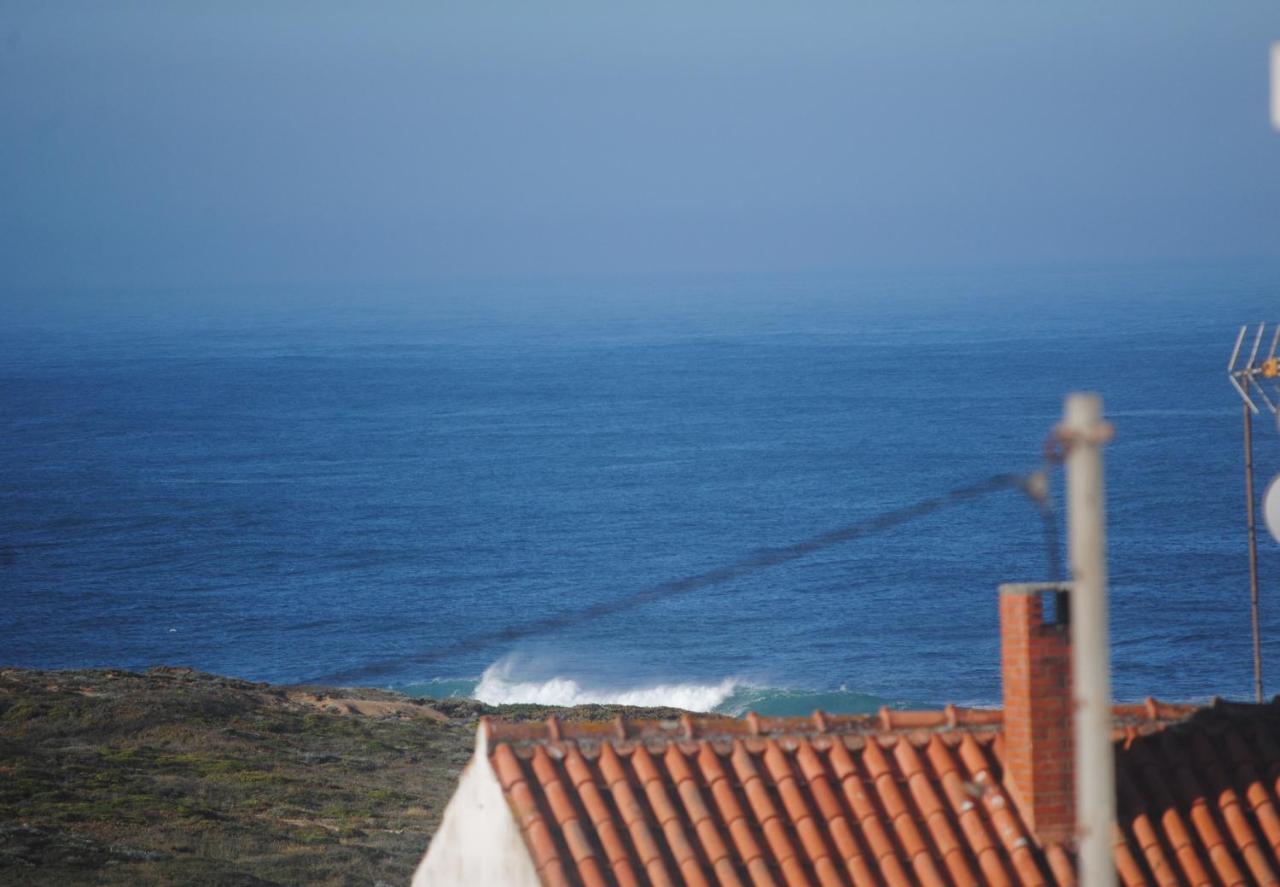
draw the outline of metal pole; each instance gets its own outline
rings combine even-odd
[[[1257,552],[1253,468],[1252,427],[1252,411],[1247,401],[1243,408],[1245,476],[1251,611],[1255,701],[1261,704],[1264,700],[1260,639],[1259,594]],[[1250,379],[1247,374],[1242,381],[1247,395]]]
[[[1102,401],[1097,394],[1078,393],[1067,396],[1060,433],[1067,446],[1066,456],[1068,527],[1072,581],[1072,678],[1074,702],[1075,779],[1079,877],[1083,887],[1114,887],[1116,874],[1112,851],[1115,816],[1115,787],[1111,730],[1112,723],[1108,628],[1108,583],[1106,557],[1103,468],[1101,448],[1109,436],[1110,428],[1102,419]]]

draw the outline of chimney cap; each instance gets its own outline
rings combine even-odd
[[[1047,593],[1070,593],[1073,589],[1073,582],[1033,582],[1031,583],[1004,583],[999,586],[999,595],[1033,595]]]

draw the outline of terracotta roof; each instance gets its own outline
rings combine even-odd
[[[504,723],[487,719],[483,727],[491,760],[544,885],[824,885],[1046,885],[1075,883],[1069,847],[1037,841],[1018,811],[1017,800],[1003,784],[1002,712],[949,707],[941,711],[882,711],[877,715],[739,719],[687,716],[677,721],[649,721]],[[1259,706],[1216,702],[1207,708],[1150,702],[1115,708],[1119,817],[1114,856],[1122,884],[1280,884],[1280,702]]]

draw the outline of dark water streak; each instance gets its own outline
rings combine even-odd
[[[959,487],[940,496],[790,545],[763,549],[737,562],[692,576],[669,581],[613,601],[604,601],[570,612],[558,614],[505,628],[497,632],[465,638],[442,648],[391,661],[374,663],[352,671],[320,676],[315,680],[326,683],[360,682],[399,671],[410,665],[420,665],[552,633],[560,629],[580,625],[675,595],[688,594],[722,584],[760,570],[786,563],[841,543],[848,542],[912,522],[945,508],[999,491],[1026,486],[1026,475],[1000,474],[976,483]],[[1056,537],[1047,540],[1051,564],[1055,563]]]

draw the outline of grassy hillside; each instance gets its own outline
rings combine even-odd
[[[379,690],[270,686],[180,669],[160,668],[141,674],[115,670],[47,671],[0,669],[0,884],[406,884],[439,821],[458,774],[472,752],[477,717],[489,713],[515,719],[540,718],[553,711],[563,718],[607,718],[624,709],[602,705],[557,710],[534,706],[489,707],[463,700],[419,700]],[[630,715],[671,716],[675,710],[631,710]]]

